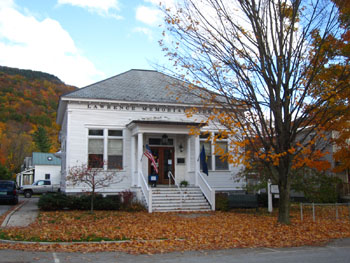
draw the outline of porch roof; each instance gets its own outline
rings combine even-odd
[[[181,134],[189,134],[191,126],[192,127],[199,127],[207,125],[199,122],[174,121],[162,120],[134,120],[127,124],[127,127],[131,130],[133,135],[137,134],[138,133],[158,133]]]

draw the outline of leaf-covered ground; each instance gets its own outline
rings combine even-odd
[[[292,212],[292,225],[281,225],[276,222],[276,214],[270,215],[261,211],[257,213],[253,211],[216,212],[189,214],[191,213],[157,213],[149,214],[145,212],[131,213],[123,212],[97,211],[93,214],[79,211],[51,212],[41,212],[36,222],[25,228],[8,228],[0,230],[0,238],[14,240],[68,242],[68,244],[28,244],[0,243],[0,249],[10,248],[15,249],[29,249],[53,251],[123,251],[131,253],[159,253],[175,251],[221,249],[240,247],[283,247],[322,244],[334,238],[350,237],[350,221],[347,209],[338,213],[340,219],[336,220],[333,209],[318,211],[317,221],[313,223],[311,215],[305,216],[302,223],[298,211]],[[90,243],[77,243],[77,241],[91,241]],[[92,241],[106,241],[97,243]]]

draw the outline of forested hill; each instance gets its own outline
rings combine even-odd
[[[63,83],[60,79],[53,75],[46,73],[38,71],[26,70],[16,68],[12,68],[4,66],[0,66],[0,73],[5,73],[9,75],[20,75],[27,78],[27,79],[32,80],[37,79],[50,81],[54,83],[60,84],[64,84]]]
[[[56,124],[56,114],[59,97],[63,94],[73,91],[76,87],[65,85],[60,79],[55,76],[42,72],[5,67],[0,66],[0,165],[5,167],[12,173],[18,172],[25,156],[31,156],[32,151],[40,151],[37,143],[34,143],[33,134],[39,129],[47,135],[50,146],[50,151],[53,152],[59,148],[57,140],[59,128]]]

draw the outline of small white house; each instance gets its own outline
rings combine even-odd
[[[183,82],[156,71],[146,70],[131,70],[80,89],[60,97],[57,119],[57,123],[61,126],[60,136],[62,169],[61,190],[67,193],[78,193],[84,191],[84,186],[74,186],[67,182],[66,177],[71,167],[83,164],[109,171],[115,171],[116,177],[123,177],[122,181],[118,183],[113,183],[100,191],[105,194],[111,194],[126,190],[135,191],[140,199],[145,201],[149,211],[171,211],[170,204],[180,203],[176,210],[190,210],[195,208],[184,209],[186,200],[185,191],[177,186],[183,180],[187,181],[191,187],[191,191],[199,193],[203,196],[208,208],[215,209],[215,191],[242,191],[244,187],[244,182],[237,180],[238,168],[220,160],[220,156],[214,154],[214,145],[210,142],[206,142],[206,135],[195,136],[189,134],[192,126],[200,127],[200,122],[207,110],[203,108],[201,114],[190,118],[186,117],[185,110],[194,106],[201,107],[202,103],[199,97],[185,93],[179,89]],[[158,178],[157,187],[152,188],[148,181],[148,176],[154,173],[154,168],[144,154],[147,144],[150,148],[158,168]],[[201,172],[199,156],[203,144],[207,157],[209,172],[208,176]],[[166,199],[165,195],[155,196],[162,191],[171,191],[171,188],[181,192],[180,201]],[[218,132],[216,125],[202,127],[201,131]],[[221,148],[227,149],[228,143],[227,139],[219,142]],[[168,208],[161,210],[159,205],[163,200],[163,206]],[[187,196],[191,194],[188,189]]]
[[[51,153],[32,152],[32,157],[26,157],[22,166],[21,172],[17,174],[16,179],[18,186],[29,185],[38,180],[51,180],[52,184],[59,184],[61,175],[61,160]]]

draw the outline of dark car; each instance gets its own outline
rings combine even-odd
[[[17,186],[15,182],[14,181],[4,180],[0,180],[0,202],[5,201],[10,202],[13,204],[17,204],[18,202],[18,197]]]

